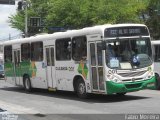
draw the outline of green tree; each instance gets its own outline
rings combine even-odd
[[[19,12],[15,15],[11,15],[9,18],[9,23],[11,24],[12,28],[15,28],[23,32],[24,32],[24,27],[25,29],[24,25],[25,27],[24,18],[24,12]]]
[[[154,39],[160,39],[160,22],[159,24],[160,16],[160,1],[158,0],[151,0],[148,6],[147,11],[149,15],[149,17],[146,22],[147,26],[149,27],[151,35],[153,38]]]
[[[139,17],[140,13],[146,9],[148,5],[149,1],[150,0],[46,0],[31,0],[31,5],[28,10],[28,14],[30,18],[31,17],[38,16],[42,18],[45,24],[44,30],[48,31],[49,26],[50,27],[61,27],[73,29],[77,29],[89,26],[91,26],[99,24],[105,24],[110,23],[114,24],[117,23],[142,23],[143,21],[139,19]],[[10,19],[11,26],[18,29],[22,31],[24,31],[24,12],[17,12],[16,16],[11,16]]]
[[[115,23],[123,23],[130,22],[134,23],[141,22],[139,18],[139,13],[146,8],[148,1],[147,3],[148,0],[139,1],[131,0],[91,0],[93,1],[87,0],[89,1],[83,0],[54,0],[53,2],[52,0],[53,7],[49,10],[49,14],[47,15],[47,19],[52,26],[58,25],[63,26],[70,26],[75,28],[79,28],[83,27],[90,26],[98,24]]]

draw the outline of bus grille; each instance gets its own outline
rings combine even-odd
[[[133,79],[125,79],[121,81],[129,82],[133,81],[131,82],[136,81],[143,80],[143,78],[133,78],[135,79],[131,78]]]
[[[148,71],[137,71],[139,72],[135,72],[125,73],[119,73],[117,74],[123,77],[131,77],[140,76],[147,72]]]
[[[142,83],[139,83],[135,84],[128,84],[124,85],[127,86],[125,87],[129,89],[132,88],[137,88],[141,87]]]

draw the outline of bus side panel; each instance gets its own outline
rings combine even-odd
[[[31,74],[31,81],[32,87],[39,88],[47,89],[46,73],[45,68],[42,68],[42,66],[43,62],[31,62],[31,66],[30,66],[32,70],[30,71],[32,71]]]
[[[83,60],[78,62],[75,66],[75,71],[76,75],[78,75],[82,77],[85,83],[86,87],[86,91],[87,93],[91,93],[91,86],[90,81],[89,66],[88,62],[89,63],[88,58],[87,57],[87,60],[83,61]]]
[[[14,64],[12,62],[8,62],[4,64],[5,75],[7,82],[8,82],[15,85],[14,72]]]
[[[21,69],[21,73],[22,79],[24,75],[29,75],[31,81],[32,87],[37,88],[42,88],[46,89],[47,88],[46,73],[45,69],[43,68],[42,67],[42,63],[44,62],[33,62],[27,61],[23,61],[20,63]],[[20,83],[23,84],[23,82]]]
[[[56,72],[55,70],[56,74],[55,78],[56,76],[56,81],[57,85],[56,85],[58,90],[60,90],[73,91],[73,78],[75,74],[74,71],[75,67],[74,66],[74,62],[72,61],[56,61],[55,68],[56,66]]]
[[[24,86],[23,85],[23,79],[24,75],[28,75],[30,78],[31,76],[32,71],[31,66],[31,62],[29,61],[22,61],[20,64],[21,72],[21,76],[20,85]]]
[[[31,76],[32,71],[33,69],[31,67],[31,62],[29,61],[23,61],[20,63],[21,69],[21,76],[24,77],[22,76],[26,74],[30,76]]]
[[[88,75],[89,77],[88,72],[88,64],[87,66],[86,61],[84,62],[77,61],[79,62],[73,61],[57,61],[56,64],[56,81],[57,85],[56,85],[58,90],[74,91],[73,85],[73,81],[75,76],[81,76],[83,79],[86,85],[87,92],[90,92],[90,88],[89,86],[87,87],[88,84],[87,83],[89,82]]]

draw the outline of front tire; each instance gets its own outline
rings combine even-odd
[[[125,96],[126,92],[122,92],[124,93],[115,93],[119,96]]]
[[[24,77],[24,82],[23,80],[24,84],[25,91],[29,92],[33,91],[32,90],[31,82],[29,77]]]
[[[160,90],[160,76],[157,74],[155,74],[156,80],[155,84],[156,88],[156,90]]]
[[[76,91],[79,98],[87,98],[88,96],[88,94],[86,92],[86,87],[84,82],[80,79],[80,81],[79,79],[77,84],[76,88],[77,86]]]

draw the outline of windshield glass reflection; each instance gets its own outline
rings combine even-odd
[[[129,69],[138,68],[147,67],[147,66],[152,64],[152,60],[151,59],[152,55],[151,48],[150,39],[148,38],[135,38],[133,39],[123,39],[107,40],[106,45],[106,62],[107,66],[111,68],[124,69]]]

